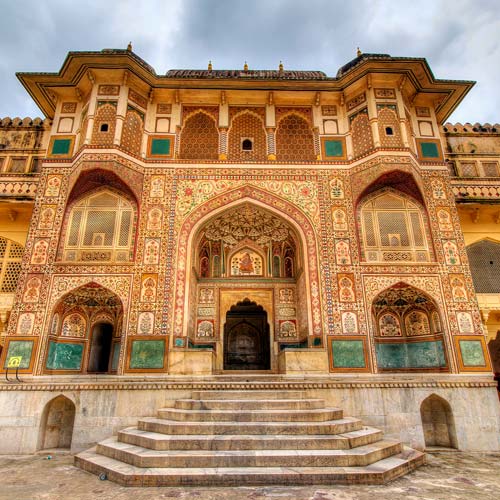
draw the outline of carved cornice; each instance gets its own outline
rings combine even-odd
[[[113,390],[118,391],[141,390],[179,390],[274,390],[284,390],[353,389],[372,389],[426,388],[430,389],[437,388],[447,389],[452,388],[496,388],[496,381],[481,378],[476,380],[470,379],[412,381],[408,380],[396,381],[379,381],[375,380],[357,381],[330,381],[326,380],[316,381],[295,381],[257,382],[237,382],[189,381],[147,382],[143,381],[131,382],[98,382],[64,383],[50,382],[0,383],[0,391],[47,391],[52,392]]]

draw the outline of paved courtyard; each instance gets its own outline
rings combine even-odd
[[[411,474],[384,486],[325,486],[273,487],[207,488],[126,488],[107,481],[101,481],[96,477],[74,467],[72,455],[54,454],[50,460],[47,455],[27,456],[0,456],[0,500],[123,500],[127,499],[140,500],[167,499],[172,498],[210,500],[248,499],[307,500],[379,500],[384,499],[397,500],[401,499],[452,500],[498,500],[500,496],[500,453],[459,453],[437,452],[428,455],[428,464]]]

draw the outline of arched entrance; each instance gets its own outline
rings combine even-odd
[[[183,264],[184,254],[179,254],[179,267],[186,270],[185,307],[178,311],[190,311],[184,322],[188,346],[194,349],[213,350],[213,367],[216,374],[226,370],[278,370],[278,353],[290,345],[307,345],[307,336],[316,331],[312,310],[313,306],[310,299],[311,285],[316,283],[316,259],[313,237],[306,241],[301,229],[308,224],[304,218],[302,226],[297,226],[295,220],[284,213],[272,209],[246,197],[242,202],[231,204],[208,215],[194,228],[191,239],[185,243],[189,246],[189,263]],[[265,356],[264,361],[251,362],[248,355],[245,362],[227,361],[229,344],[225,341],[232,330],[231,308],[246,299],[260,305],[266,314],[266,318],[261,329],[266,331],[267,342],[260,348],[260,334],[256,336],[259,340],[252,348]],[[311,246],[306,261],[304,245]],[[181,232],[188,238],[189,232],[187,228]],[[178,280],[185,276],[180,270]],[[178,321],[179,326],[183,315],[179,314]],[[250,324],[246,324],[245,330],[251,330]]]
[[[224,370],[270,370],[270,348],[269,327],[266,311],[261,307],[247,298],[233,306],[227,313],[224,328]]]

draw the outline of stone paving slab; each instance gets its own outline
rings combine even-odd
[[[387,498],[393,500],[498,500],[500,496],[500,453],[459,453],[435,452],[427,454],[428,464],[414,472],[383,486],[308,486],[286,487],[279,486],[218,488],[212,487],[179,487],[147,488],[123,487],[108,481],[100,481],[96,476],[82,471],[73,466],[73,456],[54,452],[50,461],[46,455],[26,456],[0,456],[0,500],[150,500],[154,499],[251,500],[273,499],[278,500],[368,500]]]

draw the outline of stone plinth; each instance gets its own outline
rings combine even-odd
[[[299,374],[325,374],[329,372],[328,359],[328,354],[325,350],[301,349],[286,349],[279,353],[278,361],[279,371],[280,373],[292,375]]]

